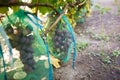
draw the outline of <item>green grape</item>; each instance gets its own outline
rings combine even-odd
[[[60,48],[57,48],[56,51],[57,52],[59,53],[60,52]]]

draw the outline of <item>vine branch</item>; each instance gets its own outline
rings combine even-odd
[[[0,7],[5,7],[18,6],[24,6],[33,7],[40,6],[45,7],[49,7],[54,10],[54,11],[58,13],[58,12],[54,6],[50,4],[46,3],[31,3],[21,2],[17,2],[15,3],[0,3]]]
[[[49,29],[45,31],[45,35],[51,30],[53,29],[51,28],[54,28],[60,20],[65,13],[65,12],[68,8],[70,6],[71,7],[75,7],[76,5],[81,6],[87,1],[85,0],[82,2],[78,2],[71,4],[67,4],[63,10],[63,11],[55,21],[50,27]]]
[[[52,9],[58,14],[59,14],[59,13],[53,5],[48,3],[32,3],[20,2],[17,2],[13,3],[0,3],[0,7],[5,7],[18,6],[22,6],[35,7],[41,6],[44,7],[48,7]],[[65,12],[68,8],[69,7],[75,8],[73,7],[78,6],[82,6],[84,4],[86,4],[84,3],[88,0],[84,0],[83,2],[78,1],[74,3],[72,3],[66,4],[65,9],[64,7],[63,11],[58,17],[55,22],[51,25],[49,29],[45,31],[45,35],[53,28],[55,27],[65,13]]]
[[[83,2],[78,1],[74,3],[70,4],[72,3],[69,4],[70,7],[81,6],[84,4],[86,4],[84,3],[88,0],[84,0]]]
[[[65,13],[65,12],[68,8],[68,3],[63,10],[63,11],[55,21],[50,27],[49,29],[45,31],[45,35],[53,28],[54,28],[61,19],[62,17]]]

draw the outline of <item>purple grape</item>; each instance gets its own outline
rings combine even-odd
[[[34,40],[34,36],[32,35],[28,35],[30,36],[26,36],[31,40]]]
[[[26,50],[25,51],[32,53],[34,52],[32,48],[33,47],[26,47]]]
[[[32,59],[33,58],[33,54],[31,53],[27,53],[27,57],[28,59]]]
[[[34,65],[35,63],[34,59],[29,59],[28,62],[29,65]]]
[[[25,43],[26,42],[26,38],[24,37],[23,36],[20,40],[21,43]]]
[[[24,64],[24,70],[27,72],[32,72],[33,71],[32,67],[28,66],[30,65]]]

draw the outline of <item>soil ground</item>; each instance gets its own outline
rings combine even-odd
[[[117,56],[117,54],[120,54],[120,16],[118,12],[118,5],[117,7],[113,0],[94,0],[94,5],[98,4],[102,6],[103,7],[111,8],[112,9],[102,15],[100,15],[100,11],[94,9],[96,8],[94,6],[93,9],[92,16],[88,18],[86,18],[84,23],[78,23],[77,27],[75,29],[76,36],[77,42],[78,43],[82,41],[84,44],[84,41],[87,45],[88,46],[83,45],[84,49],[78,50],[77,55],[77,57],[75,65],[75,69],[73,70],[71,66],[71,61],[67,63],[62,67],[58,69],[54,69],[54,72],[55,80],[120,80],[120,56]]]

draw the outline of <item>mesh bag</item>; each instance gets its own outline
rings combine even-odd
[[[60,20],[55,28],[51,30],[52,31],[48,33],[47,40],[50,47],[49,49],[50,49],[51,54],[55,57],[59,59],[63,62],[67,62],[70,58],[71,55],[70,55],[72,52],[73,47],[74,49],[73,63],[73,67],[74,67],[74,63],[76,55],[76,43],[75,39],[74,32],[71,25],[70,24],[67,18],[65,17],[67,16],[63,16],[61,20]],[[49,28],[51,24],[55,21],[56,17],[55,19],[54,14],[52,17],[51,14],[47,23],[46,27]]]
[[[7,35],[8,35],[10,43],[11,43],[12,47],[18,50],[19,51],[19,55],[18,53],[16,58],[14,55],[14,53],[13,51],[14,66],[12,69],[7,69],[7,76],[8,80],[52,80],[52,66],[50,64],[50,60],[48,48],[47,44],[44,42],[39,33],[40,33],[40,30],[42,30],[41,21],[32,14],[28,12],[22,11],[24,10],[19,10],[19,11],[11,15],[6,17],[2,22],[1,26],[5,29]],[[4,74],[0,74],[1,77]],[[10,65],[6,66],[9,67],[9,66]]]
[[[3,53],[4,52],[6,51],[1,50],[5,48],[2,46],[6,46],[7,49],[8,47],[9,54],[8,52],[9,56],[8,54],[9,58],[9,61],[7,62],[11,63],[11,68],[13,65],[12,66],[13,62],[12,53],[12,48],[8,39],[7,40],[7,36],[3,28],[4,27],[0,27],[0,63],[4,63],[0,65],[0,69],[1,67],[0,71],[1,75],[0,76],[1,80],[5,79],[6,80],[7,79],[6,70],[6,65]],[[3,69],[5,70],[2,70]]]

